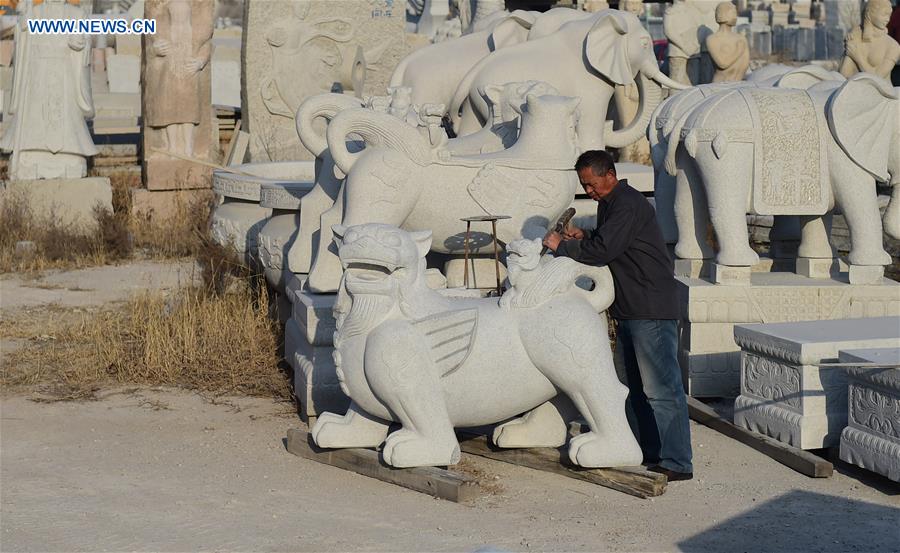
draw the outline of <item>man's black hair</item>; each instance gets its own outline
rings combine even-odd
[[[579,171],[585,168],[590,167],[595,175],[600,176],[604,176],[611,170],[614,176],[616,173],[613,156],[609,152],[602,150],[589,150],[581,154],[578,158],[575,165],[575,170]]]

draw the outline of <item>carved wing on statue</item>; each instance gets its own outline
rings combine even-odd
[[[444,312],[430,316],[412,323],[424,336],[431,349],[432,357],[441,377],[451,374],[459,368],[467,358],[473,346],[477,325],[478,313],[477,308]]]

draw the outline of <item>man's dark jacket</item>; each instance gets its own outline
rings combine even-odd
[[[666,248],[653,208],[640,192],[629,186],[625,180],[621,180],[609,194],[598,202],[597,229],[585,231],[585,239],[562,241],[555,255],[569,257],[584,264],[598,266],[607,265],[612,273],[615,289],[615,299],[609,311],[615,319],[677,319],[679,315],[676,284],[673,263]]]

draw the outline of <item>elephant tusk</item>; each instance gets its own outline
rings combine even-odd
[[[664,87],[676,90],[686,90],[693,87],[690,85],[686,85],[675,81],[670,78],[664,74],[660,71],[650,78],[659,84]]]

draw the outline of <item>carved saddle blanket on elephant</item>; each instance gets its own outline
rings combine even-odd
[[[742,96],[749,113],[751,128],[716,129],[695,128],[697,141],[712,141],[712,148],[718,158],[724,157],[728,142],[748,142],[753,144],[754,154],[751,206],[752,212],[761,215],[816,215],[827,211],[830,200],[830,188],[827,169],[827,138],[829,131],[823,110],[805,90],[754,88],[738,88],[730,93]]]

